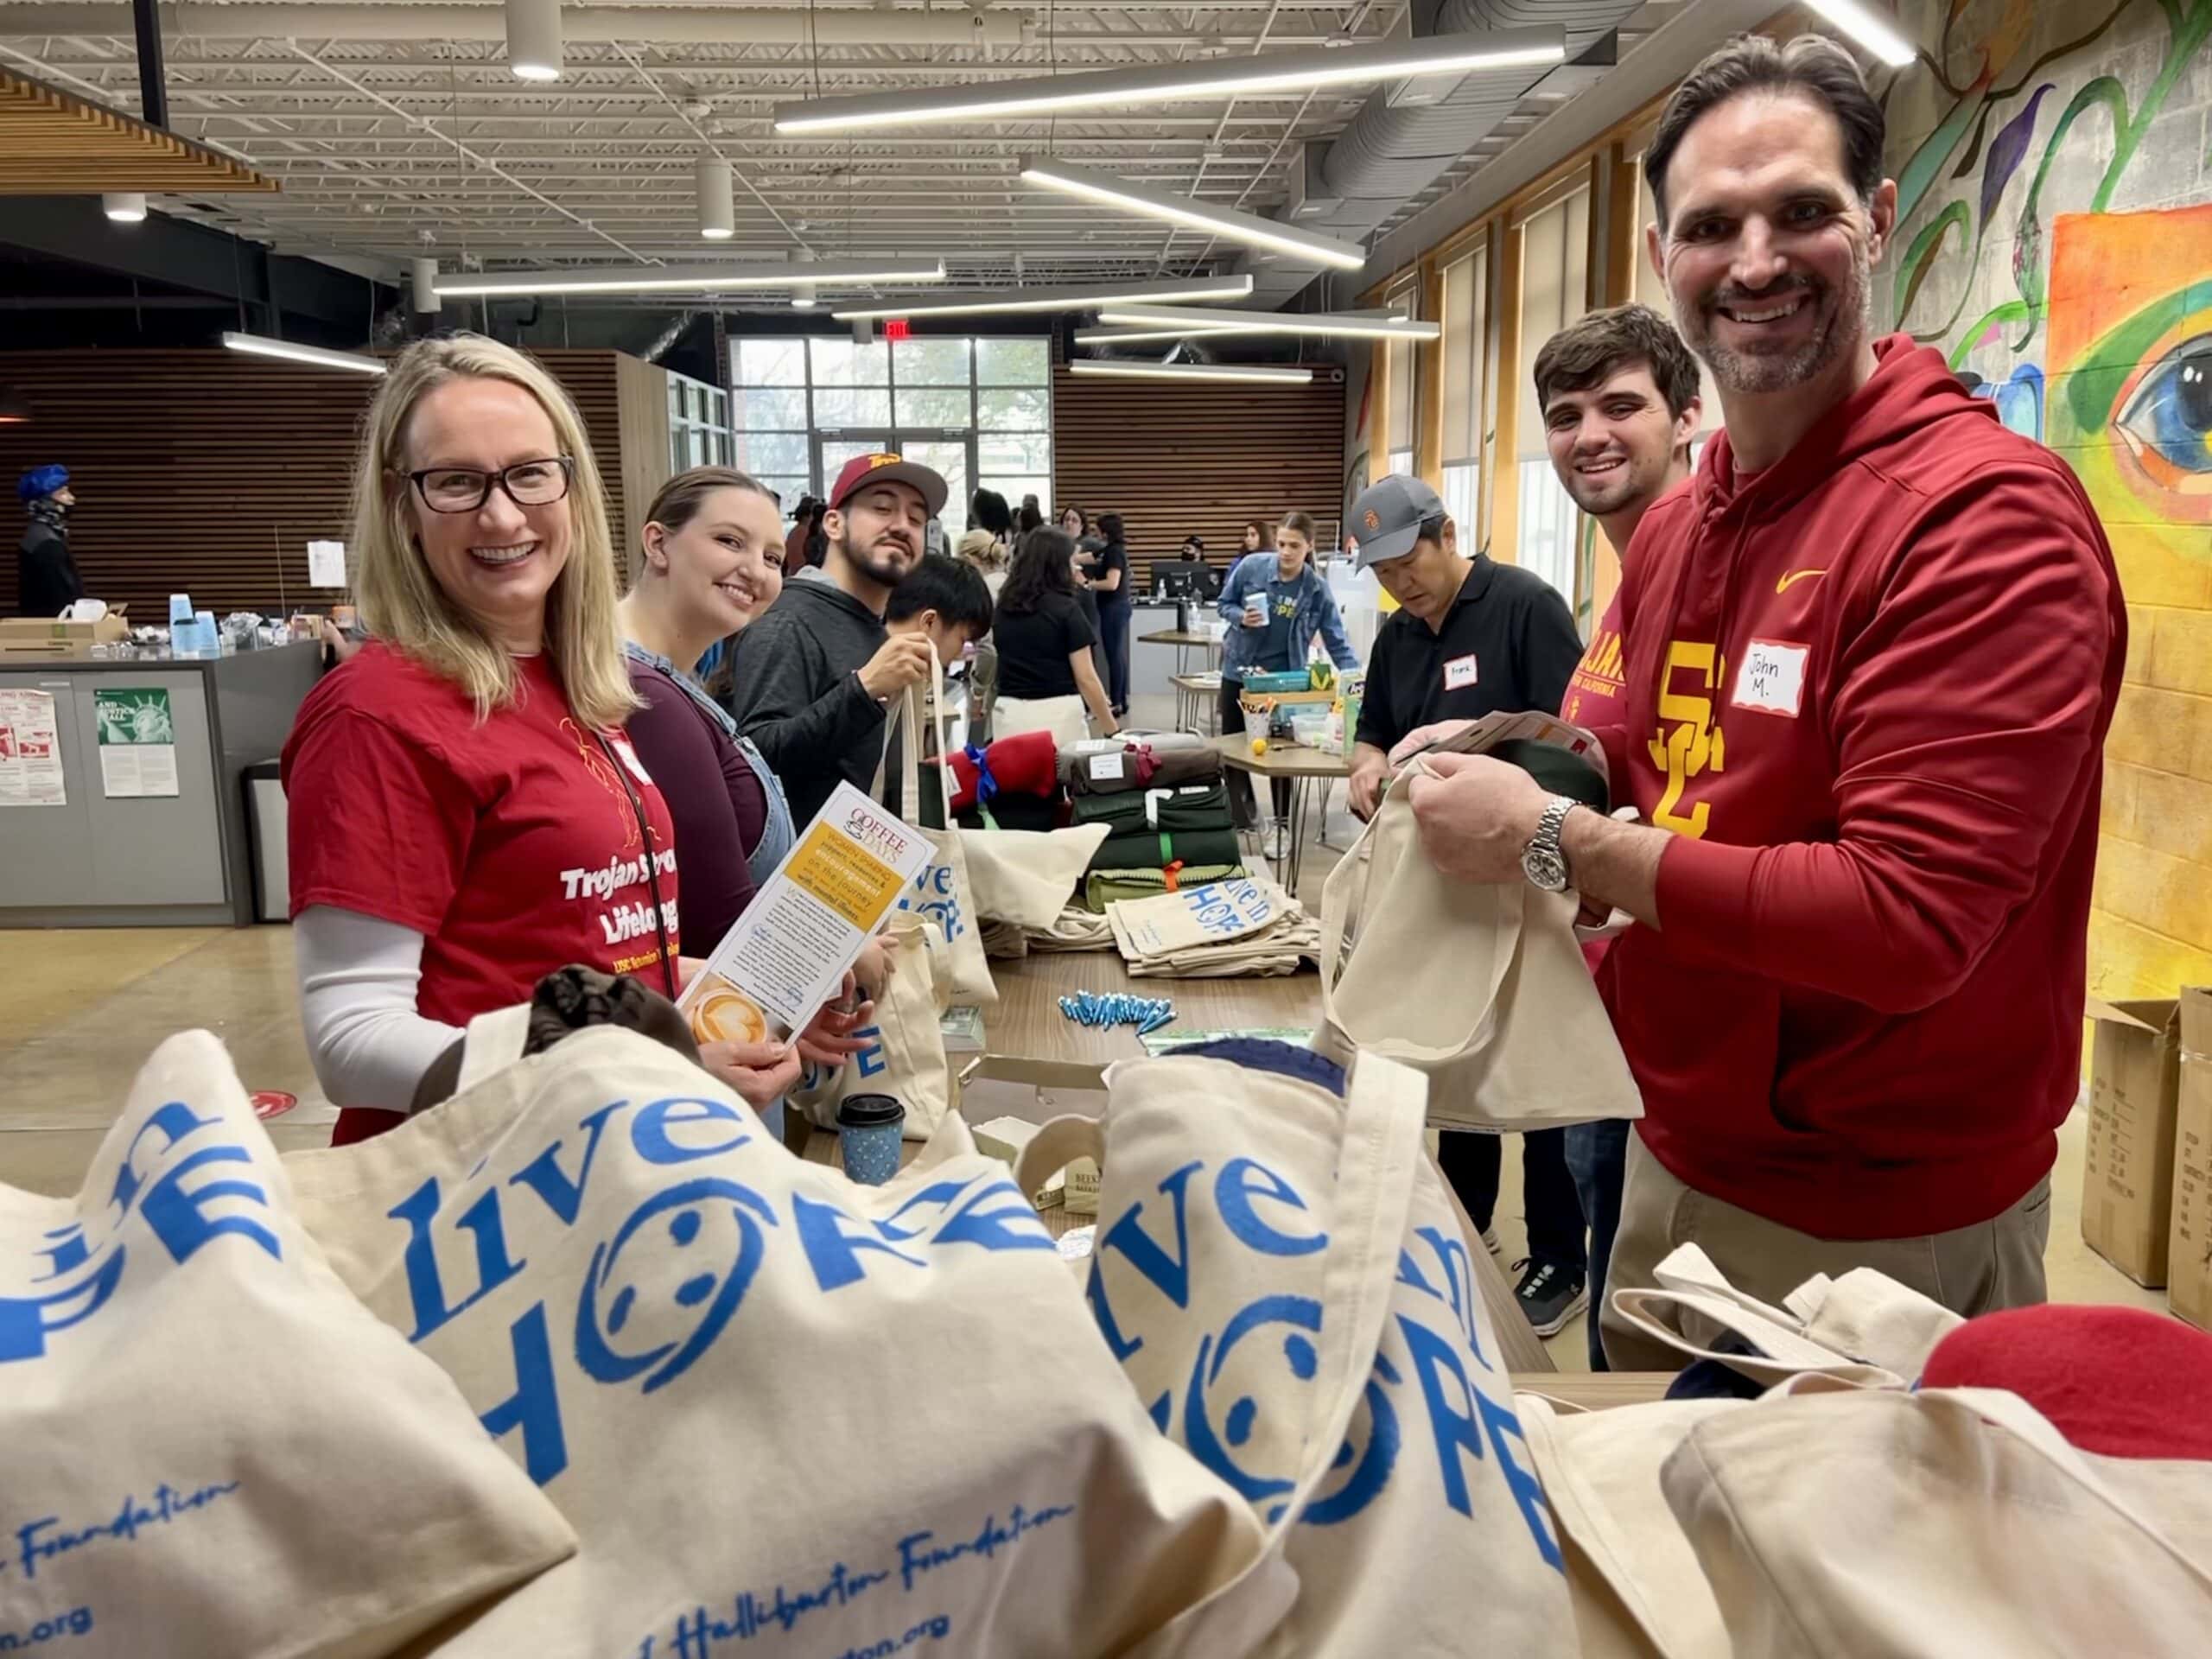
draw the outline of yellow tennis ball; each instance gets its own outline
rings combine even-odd
[[[1264,737],[1253,739],[1250,745],[1252,755],[1255,758],[1264,756],[1268,750],[1268,741]]]

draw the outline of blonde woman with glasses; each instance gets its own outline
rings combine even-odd
[[[601,479],[573,403],[545,371],[523,353],[476,335],[419,341],[395,359],[368,414],[354,479],[355,584],[372,643],[319,684],[302,706],[283,753],[296,947],[308,1049],[327,1094],[343,1109],[333,1142],[357,1141],[396,1125],[414,1105],[418,1086],[474,1015],[529,998],[538,978],[569,963],[626,974],[671,997],[678,986],[677,872],[671,816],[621,728],[637,705],[616,625],[617,580]],[[798,1075],[797,1052],[765,1043],[723,1056],[715,1069],[757,1106],[772,1101]]]

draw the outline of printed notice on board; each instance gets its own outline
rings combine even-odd
[[[321,588],[342,588],[346,586],[346,549],[342,542],[326,540],[312,540],[307,545],[310,586]]]
[[[54,695],[49,692],[28,689],[0,689],[0,806],[66,806],[66,788],[58,741]]]
[[[695,1037],[701,1041],[760,1042],[784,1039],[804,1028],[841,986],[844,974],[931,855],[931,840],[849,785],[842,783],[678,999]]]
[[[169,691],[157,687],[95,690],[95,715],[104,795],[109,798],[176,797],[179,793],[175,729]]]

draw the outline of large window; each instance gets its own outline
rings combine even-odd
[[[1444,267],[1440,349],[1443,499],[1459,529],[1463,550],[1480,546],[1483,534],[1476,523],[1480,495],[1480,472],[1487,430],[1485,404],[1488,323],[1487,250],[1479,246],[1472,254]]]
[[[1392,340],[1385,341],[1388,408],[1386,472],[1408,476],[1414,472],[1415,451],[1414,413],[1417,404],[1415,385],[1419,354],[1411,340]],[[1389,308],[1409,317],[1418,315],[1416,291],[1409,288],[1391,296],[1387,302]]]
[[[1517,563],[1549,582],[1573,604],[1575,595],[1577,511],[1551,468],[1531,370],[1538,352],[1553,334],[1586,313],[1588,286],[1589,190],[1583,185],[1529,216],[1516,233],[1522,237],[1519,363],[1516,366]]]
[[[852,456],[892,448],[941,472],[950,488],[945,529],[956,537],[966,524],[966,502],[976,487],[997,489],[1016,505],[1026,493],[1052,501],[1050,344],[1045,338],[928,337],[861,344],[842,336],[743,338],[732,342],[738,462],[773,485],[791,504],[802,492],[823,493]]]
[[[733,451],[728,414],[728,395],[719,389],[672,372],[669,373],[669,408],[671,465],[678,472],[701,465],[731,465]]]

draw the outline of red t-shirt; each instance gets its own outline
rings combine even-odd
[[[599,744],[575,720],[548,657],[523,658],[518,696],[480,723],[463,690],[384,643],[372,643],[317,685],[302,704],[282,758],[288,805],[291,913],[325,904],[399,924],[426,936],[416,1007],[424,1017],[460,1027],[476,1015],[528,999],[540,976],[572,963],[639,976],[655,989],[663,988],[652,888],[636,809]],[[608,734],[645,816],[670,951],[679,950],[674,831],[664,803],[626,739]]]

